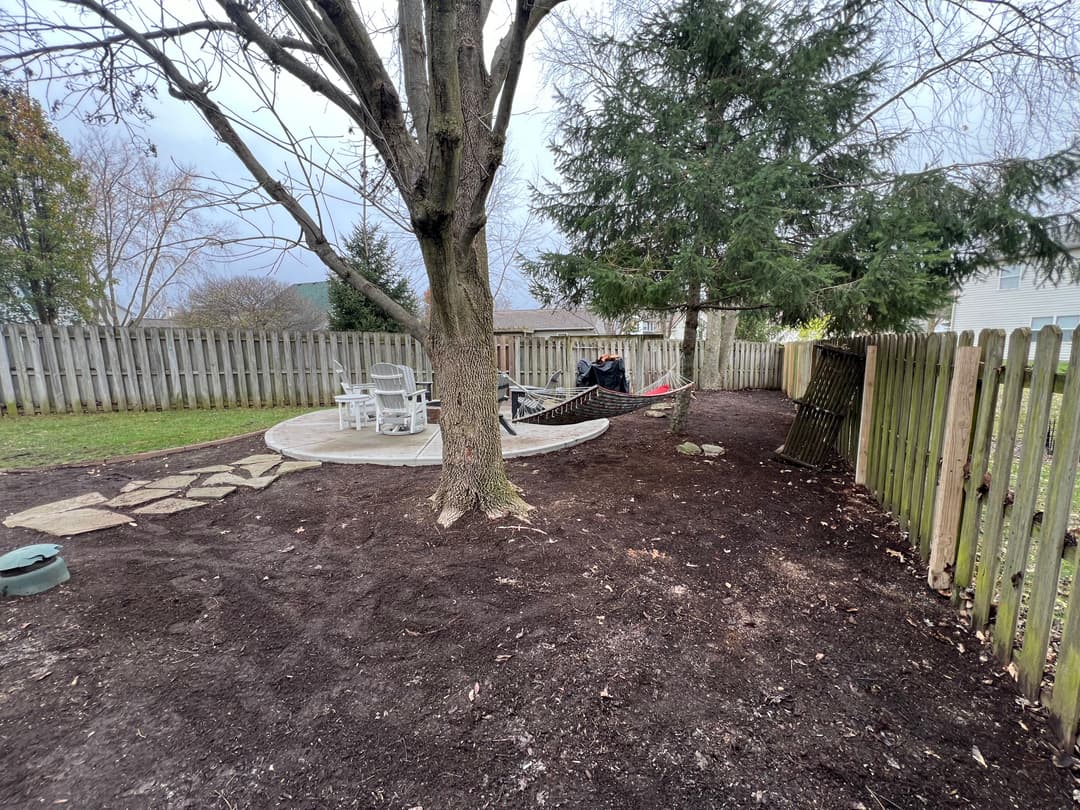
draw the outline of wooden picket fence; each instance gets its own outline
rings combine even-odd
[[[785,395],[792,399],[798,399],[802,397],[809,383],[813,368],[814,352],[817,341],[794,341],[782,343],[782,355],[783,359],[780,388]]]
[[[623,358],[633,389],[647,386],[668,371],[679,368],[681,351],[679,342],[654,335],[565,336],[543,337],[504,334],[496,336],[498,365],[523,385],[545,386],[552,374],[561,371],[563,385],[572,385],[578,359],[594,359],[605,354],[617,355]],[[762,342],[735,341],[729,366],[721,385],[721,390],[738,390],[750,388],[779,389],[783,350],[779,344]],[[700,341],[695,352],[695,380],[699,379],[703,353]]]
[[[1080,717],[1080,597],[1073,583],[1075,552],[1074,505],[1080,449],[1080,330],[1073,335],[1066,373],[1058,373],[1063,334],[1054,325],[1038,332],[1033,365],[1025,365],[1033,339],[1028,328],[1010,334],[1006,364],[1004,332],[984,329],[976,345],[972,333],[876,336],[869,341],[859,444],[856,454],[856,482],[864,483],[907,531],[913,548],[928,564],[928,584],[951,598],[971,619],[973,630],[990,635],[996,660],[1013,672],[1025,697],[1046,706],[1065,756],[1072,753]],[[1057,443],[1051,457],[1046,447],[1053,418]]]
[[[0,387],[5,415],[45,413],[283,406],[329,406],[340,389],[333,364],[338,361],[359,381],[375,362],[405,363],[417,370],[418,380],[431,381],[431,366],[421,344],[407,335],[383,333],[282,332],[173,328],[49,327],[21,324],[0,325]]]
[[[430,360],[419,342],[404,334],[332,332],[278,332],[158,327],[126,328],[86,326],[44,327],[26,324],[1,324],[0,329],[0,402],[4,416],[109,411],[286,406],[315,407],[332,405],[339,388],[333,363],[344,365],[354,382],[365,381],[374,362],[392,362],[413,366],[419,380],[437,385]],[[679,343],[654,336],[591,336],[543,338],[517,335],[497,336],[498,364],[523,384],[544,385],[554,371],[563,371],[563,382],[572,386],[577,360],[607,353],[622,355],[634,385],[646,385],[679,364]],[[782,352],[779,345],[736,341],[724,388],[779,388]]]

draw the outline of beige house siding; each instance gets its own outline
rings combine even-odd
[[[1017,264],[994,269],[982,277],[970,280],[963,286],[952,308],[950,328],[955,331],[972,330],[977,332],[984,328],[995,328],[1009,331],[1022,327],[1040,327],[1044,322],[1038,319],[1051,318],[1062,324],[1066,339],[1070,338],[1073,325],[1072,318],[1080,318],[1080,286],[1065,278],[1057,286],[1036,277],[1034,270]],[[1019,281],[1015,288],[1002,287],[1004,277],[1006,285],[1011,271],[1019,270]],[[1080,248],[1073,254],[1080,256]]]

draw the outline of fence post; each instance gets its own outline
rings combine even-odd
[[[860,420],[856,461],[855,484],[865,485],[867,478],[867,464],[870,440],[877,359],[877,346],[871,345],[866,349]]]
[[[980,349],[971,345],[957,349],[952,382],[947,406],[940,479],[934,507],[929,565],[927,580],[931,588],[944,591],[951,586],[953,565],[961,511],[964,480],[964,468],[967,461],[979,367]]]

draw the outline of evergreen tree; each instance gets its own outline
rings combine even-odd
[[[345,258],[350,268],[378,287],[411,314],[418,314],[418,301],[407,280],[396,266],[395,256],[387,238],[376,226],[357,225],[345,245]],[[334,275],[329,276],[329,326],[330,330],[393,332],[403,331],[403,327],[387,315],[366,296]]]
[[[15,88],[0,85],[0,319],[37,322],[48,325],[87,316],[95,288],[90,279],[90,265],[94,247],[87,182],[64,140],[50,123],[37,102]]]
[[[699,311],[709,305],[757,305],[780,298],[800,304],[835,278],[829,266],[800,263],[800,253],[821,217],[837,211],[850,184],[861,183],[889,143],[849,141],[841,150],[827,148],[869,99],[878,65],[843,74],[861,52],[870,34],[857,15],[831,9],[817,17],[807,9],[778,14],[760,2],[681,2],[646,19],[630,41],[595,41],[596,49],[612,62],[608,81],[584,98],[562,98],[557,162],[564,184],[539,197],[540,210],[569,236],[570,254],[546,254],[531,269],[541,298],[560,294],[610,317],[640,309],[685,311],[683,376],[691,377]],[[679,430],[687,399],[674,412],[672,429]]]
[[[896,141],[871,134],[846,137],[865,118],[882,69],[866,56],[874,19],[868,2],[776,8],[757,1],[685,0],[649,17],[630,40],[594,39],[595,50],[606,68],[587,92],[561,98],[556,164],[564,181],[535,196],[538,208],[568,236],[569,252],[545,254],[529,266],[537,297],[588,305],[605,316],[677,309],[686,311],[682,375],[691,377],[698,313],[713,306],[759,309],[780,322],[800,323],[827,312],[835,329],[899,328],[942,305],[958,277],[973,271],[973,252],[962,249],[978,244],[981,256],[1041,246],[1048,262],[1068,261],[1041,221],[1022,213],[1046,184],[1064,181],[1077,169],[1073,151],[1046,163],[1014,162],[1005,167],[1011,183],[989,174],[981,188],[962,189],[938,174],[896,178],[882,168]],[[678,430],[689,398],[674,411],[672,428]]]

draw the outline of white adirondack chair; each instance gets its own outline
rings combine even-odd
[[[427,391],[417,388],[412,368],[386,363],[377,363],[372,366],[370,375],[376,407],[376,432],[386,434],[409,434],[421,432],[427,425]]]

